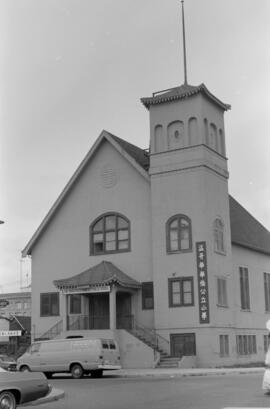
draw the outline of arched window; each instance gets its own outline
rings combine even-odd
[[[198,122],[196,117],[193,117],[189,119],[188,124],[188,145],[190,146],[195,145],[199,143],[198,138],[198,133],[199,135],[198,128]]]
[[[166,225],[167,247],[167,252],[172,253],[176,252],[189,251],[192,249],[191,222],[187,216],[183,215],[175,215],[168,220]]]
[[[164,151],[164,144],[163,133],[163,129],[162,125],[156,125],[154,132],[154,153],[160,152]]]
[[[116,213],[106,213],[98,218],[91,224],[90,229],[90,255],[98,255],[107,253],[124,252],[130,251],[130,223],[128,219],[123,216]]]
[[[219,217],[215,219],[214,224],[214,250],[217,252],[225,253],[224,238],[224,224],[221,218],[220,219]]]
[[[212,123],[210,125],[210,136],[209,134],[210,140],[210,147],[215,150],[217,151],[218,149],[217,131],[216,125]]]
[[[182,121],[174,121],[169,124],[167,128],[168,149],[173,150],[171,149],[176,149],[183,148],[185,145],[185,135],[184,122]]]

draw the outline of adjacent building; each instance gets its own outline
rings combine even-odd
[[[9,317],[10,315],[27,316],[31,316],[31,291],[26,292],[1,293],[0,294],[0,315],[2,316]]]
[[[0,293],[0,351],[11,354],[16,354],[18,351],[23,350],[29,345],[31,333],[31,292],[17,292],[13,293]]]

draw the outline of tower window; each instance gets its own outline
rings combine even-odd
[[[176,149],[183,148],[185,145],[185,135],[184,122],[182,121],[174,121],[169,124],[167,128],[168,146],[169,149]]]
[[[167,252],[170,253],[182,252],[187,251],[191,251],[192,247],[191,228],[191,223],[190,219],[186,216],[182,215],[177,215],[170,218],[167,222],[166,226],[167,246]]]
[[[218,149],[217,131],[216,125],[212,123],[210,125],[210,136],[209,134],[210,140],[210,147],[215,150],[217,151]]]
[[[216,218],[214,222],[214,248],[215,252],[224,253],[225,253],[224,236],[224,224],[221,218]]]
[[[94,221],[90,227],[90,255],[98,255],[108,253],[121,252],[125,252],[130,251],[130,222],[125,217],[120,215],[116,213],[108,213],[103,215]]]

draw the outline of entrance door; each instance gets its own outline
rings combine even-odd
[[[131,295],[130,293],[122,292],[117,292],[116,297],[116,307],[117,321],[116,323],[117,329],[131,329],[132,327],[132,316],[131,311],[132,313],[131,302]]]
[[[109,294],[107,293],[102,293],[100,294],[92,294],[89,298],[89,329],[108,329],[110,328],[109,319]]]
[[[171,355],[174,356],[178,357],[196,355],[196,347],[195,334],[193,333],[187,333],[185,334],[171,334],[170,337],[171,351]]]

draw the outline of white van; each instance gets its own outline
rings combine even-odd
[[[101,377],[104,370],[114,370],[121,369],[119,349],[116,342],[111,339],[99,339],[77,338],[71,339],[59,339],[44,341],[40,341],[34,342],[22,356],[17,359],[17,370],[22,371],[34,371],[43,372],[49,379],[55,373],[71,372],[73,378],[80,378],[85,374],[91,374],[92,377]]]

